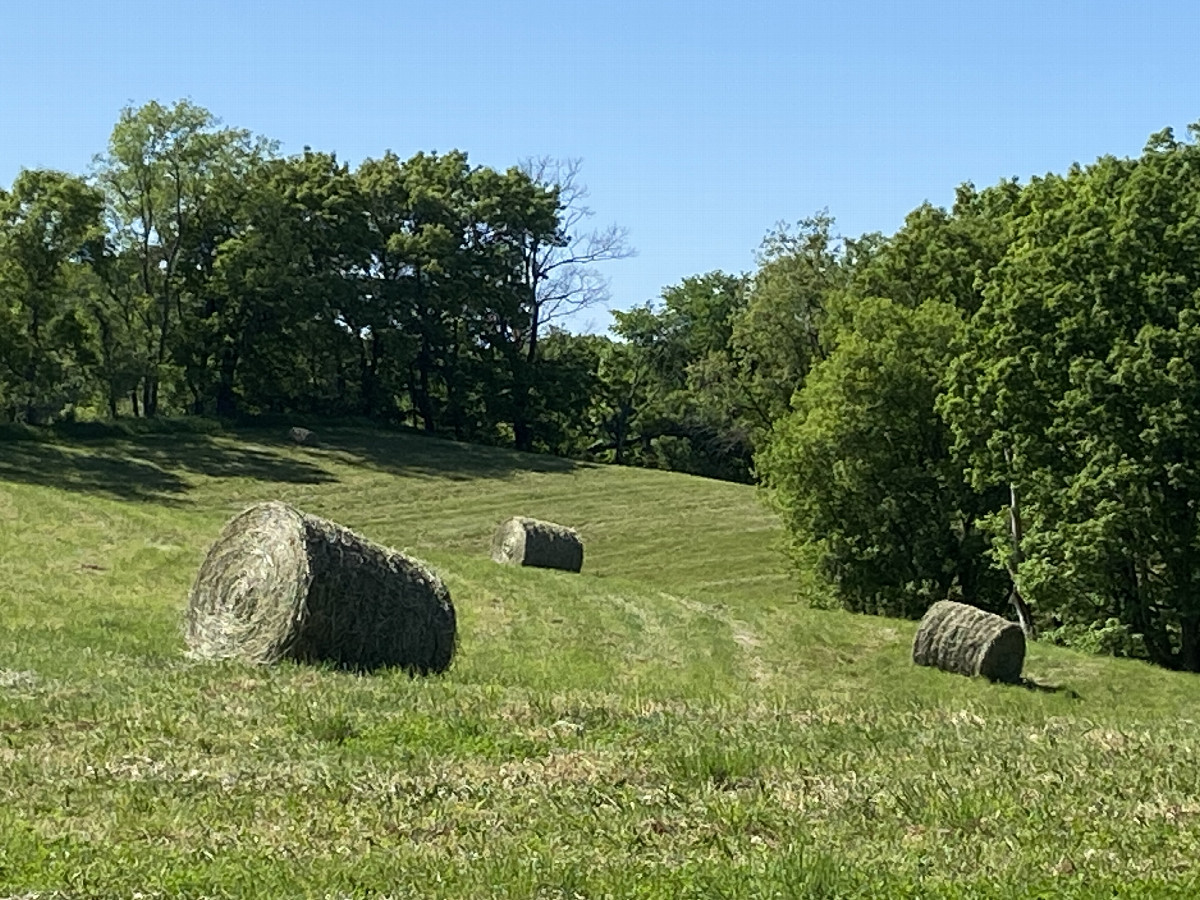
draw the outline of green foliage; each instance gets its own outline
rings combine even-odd
[[[846,256],[833,233],[833,219],[824,212],[799,223],[793,230],[781,225],[765,238],[759,252],[758,268],[752,279],[746,308],[735,320],[731,341],[737,368],[736,375],[748,400],[745,413],[753,431],[752,442],[757,447],[776,421],[788,413],[793,393],[800,388],[812,366],[822,358],[821,329],[831,293],[845,285],[847,279]]]
[[[621,228],[586,233],[578,164],[532,163],[502,171],[470,164],[464,151],[365,160],[356,172],[321,151],[277,159],[275,144],[221,124],[210,112],[186,100],[169,106],[154,102],[124,109],[94,170],[95,188],[57,173],[26,173],[0,200],[5,209],[0,277],[0,405],[9,419],[45,420],[82,410],[152,417],[164,412],[214,413],[224,417],[263,413],[359,413],[376,420],[408,422],[459,438],[579,452],[587,403],[579,397],[580,373],[546,361],[540,345],[556,316],[606,296],[593,264],[629,254]]]
[[[1004,254],[1011,239],[1011,213],[1021,194],[1021,188],[1012,180],[979,192],[969,182],[958,188],[952,211],[923,204],[907,216],[904,225],[896,234],[874,246],[857,267],[852,281],[852,292],[858,296],[884,296],[913,309],[928,299],[952,304],[969,315],[978,310],[992,269]]]
[[[984,501],[966,486],[961,467],[949,456],[950,433],[933,409],[953,341],[963,328],[961,315],[950,305],[928,300],[913,310],[888,299],[864,299],[842,316],[846,327],[827,340],[834,349],[816,366],[794,398],[794,411],[779,421],[755,463],[770,498],[782,516],[793,560],[802,567],[816,564],[841,604],[854,611],[917,617],[934,601],[953,593],[974,604],[994,607],[1002,598],[1000,581],[983,556],[987,545],[977,525]]]
[[[540,342],[540,355],[529,397],[529,416],[532,432],[532,449],[562,456],[581,456],[590,436],[587,414],[599,393],[599,361],[607,340],[595,336],[577,335],[551,327]]]
[[[309,150],[278,159],[274,143],[222,125],[210,112],[186,100],[168,106],[155,102],[124,109],[94,170],[95,188],[57,173],[26,173],[0,200],[5,212],[0,269],[0,406],[8,419],[44,420],[75,413],[146,416],[185,412],[233,417],[266,413],[354,413],[478,441],[581,453],[588,400],[579,393],[590,377],[556,347],[552,362],[541,347],[556,316],[607,296],[593,264],[630,254],[621,228],[586,232],[578,163],[536,162],[502,171],[471,165],[465,152],[368,159],[354,172],[331,154]]]
[[[238,185],[229,184],[235,229],[215,246],[211,277],[198,297],[194,320],[200,330],[187,345],[195,355],[191,372],[201,375],[195,394],[223,416],[246,410],[344,411],[354,408],[347,395],[346,379],[336,378],[340,363],[354,351],[346,332],[359,323],[354,316],[358,287],[343,275],[362,267],[367,257],[367,233],[356,183],[347,167],[330,154],[307,151],[302,156],[266,161]]]
[[[99,313],[113,332],[122,331],[117,360],[110,365],[114,378],[122,379],[132,363],[140,383],[141,411],[149,417],[158,413],[161,395],[182,389],[172,352],[181,327],[182,305],[189,286],[188,270],[211,262],[213,233],[205,233],[222,186],[235,183],[275,149],[272,144],[241,129],[221,128],[212,113],[184,99],[169,107],[153,101],[137,108],[125,107],[111,133],[107,151],[96,158],[96,181],[105,194],[109,228],[105,261],[96,268],[105,278],[104,300]]]
[[[599,416],[602,439],[592,451],[611,450],[616,461],[743,481],[749,478],[751,449],[743,418],[743,393],[732,379],[734,367],[732,340],[734,322],[746,307],[745,279],[719,272],[688,278],[663,290],[661,305],[645,305],[614,314],[613,331],[621,340],[605,353],[600,381],[605,387],[606,406]]]
[[[53,171],[25,170],[18,175],[10,193],[0,192],[0,408],[7,408],[8,418],[37,423],[57,416],[88,400],[87,372],[94,364],[85,312],[95,292],[79,263],[94,249],[101,234],[101,198],[95,190],[76,177]]]
[[[1145,659],[1147,655],[1144,639],[1141,635],[1133,632],[1132,627],[1111,616],[1107,620],[1084,623],[1064,624],[1040,633],[1038,638],[1088,653],[1140,658]]]
[[[1013,482],[1027,500],[1026,538],[1019,578],[1043,617],[1074,628],[1115,619],[1162,665],[1200,671],[1200,573],[1195,564],[1200,477],[1193,450],[1200,442],[1200,252],[1200,148],[1163,133],[1155,136],[1139,160],[1102,159],[1087,167],[1033,181],[1024,193],[1012,243],[994,274],[955,367],[944,408],[979,485]]]

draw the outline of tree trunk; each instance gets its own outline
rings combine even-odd
[[[1179,657],[1180,669],[1190,672],[1200,672],[1200,617],[1188,616],[1181,619],[1181,647]]]
[[[418,315],[418,322],[430,323],[421,328],[421,343],[416,359],[418,378],[412,389],[413,402],[422,417],[424,430],[428,433],[433,433],[436,429],[435,413],[430,391],[430,376],[433,363],[432,349],[427,328],[432,326],[433,311],[424,307],[424,289],[423,284],[424,274],[422,267],[417,265],[414,272],[414,279],[416,290],[416,299],[415,310]]]
[[[614,462],[618,465],[623,465],[625,461],[624,454],[627,437],[629,412],[628,407],[623,405],[618,412],[614,430],[615,446]]]
[[[103,370],[106,374],[106,387],[107,403],[110,415],[113,420],[118,419],[118,391],[115,383],[116,357],[114,348],[115,342],[110,323],[98,303],[92,305],[91,310],[100,330],[100,344],[102,356]]]
[[[522,451],[529,451],[533,450],[534,430],[529,413],[531,385],[533,381],[538,352],[540,323],[540,304],[536,296],[536,285],[531,285],[529,302],[530,308],[530,321],[526,351],[524,356],[517,352],[514,356],[513,416],[514,442],[516,449]]]
[[[361,392],[361,407],[363,414],[370,418],[374,418],[379,414],[381,403],[381,388],[379,374],[382,356],[381,338],[376,330],[372,328],[371,335],[369,356],[359,339]]]
[[[527,421],[520,419],[513,422],[514,430],[514,440],[515,448],[520,451],[530,452],[533,448],[533,428]]]
[[[221,356],[219,377],[215,399],[215,411],[218,416],[229,417],[235,416],[237,412],[237,401],[235,389],[235,378],[239,355],[235,350],[225,349]]]
[[[145,414],[148,418],[156,416],[158,411],[158,399],[159,379],[162,366],[168,357],[167,344],[169,336],[171,297],[169,280],[164,283],[155,365],[153,377],[148,380],[149,392],[147,401],[144,405]],[[168,280],[170,276],[170,268],[168,268],[167,276]]]
[[[427,339],[423,336],[421,349],[417,356],[417,377],[412,385],[411,392],[414,405],[422,418],[424,431],[432,434],[436,429],[435,413],[430,392],[430,369],[432,365],[432,361]]]
[[[142,408],[143,416],[147,418],[152,418],[157,415],[158,399],[158,380],[157,375],[148,375],[145,380],[143,385]]]
[[[1009,484],[1010,492],[1009,519],[1012,550],[1007,567],[1011,578],[1011,586],[1010,597],[1016,611],[1019,624],[1027,639],[1032,641],[1036,639],[1036,628],[1031,611],[1020,591],[1018,578],[1019,568],[1022,561],[1023,526],[1017,489],[1014,481],[1010,480]],[[1005,458],[1011,472],[1013,455],[1011,449],[1005,449]]]
[[[37,379],[38,363],[42,354],[40,343],[40,319],[35,301],[32,305],[29,328],[30,340],[30,351],[23,375],[26,391],[24,419],[28,424],[41,424],[38,420],[39,416],[37,408]]]
[[[514,434],[514,444],[517,451],[532,451],[534,431],[529,415],[529,398],[530,390],[528,372],[520,371],[521,365],[520,360],[518,356],[514,361],[518,367],[518,371],[514,372],[513,391],[512,422]]]

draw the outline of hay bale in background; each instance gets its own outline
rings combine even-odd
[[[579,534],[573,529],[556,524],[525,517],[513,517],[500,525],[494,535],[492,547],[492,558],[497,562],[516,565],[559,569],[575,572],[581,571],[583,559],[583,545]]]
[[[952,601],[939,601],[932,605],[921,620],[913,645],[913,663],[971,676],[980,675],[995,681],[1016,682],[1020,680],[1025,652],[1025,638],[1020,626],[1001,617],[968,605]]]
[[[346,667],[364,669],[393,665],[424,673],[446,670],[456,645],[456,615],[446,586],[425,564],[372,542],[336,524],[299,511],[281,502],[256,504],[229,521],[205,558],[190,593],[186,615],[186,641],[196,655],[211,658],[236,658],[255,663],[270,663],[284,657],[307,661],[330,661]]]
[[[316,446],[319,442],[316,434],[308,429],[299,426],[293,427],[289,430],[289,436],[292,442],[298,445],[305,446]]]

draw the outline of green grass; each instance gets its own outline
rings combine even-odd
[[[748,488],[666,473],[587,465],[363,429],[321,429],[323,448],[289,447],[281,430],[86,431],[61,439],[19,431],[0,434],[0,897],[626,898],[957,897],[1196,897],[1200,891],[1200,687],[1195,677],[1036,645],[1025,671],[1043,690],[987,684],[910,665],[912,623],[813,610],[796,603],[776,549],[777,525]],[[221,523],[251,501],[278,497],[429,561],[446,579],[458,610],[461,649],[448,674],[422,681],[394,671],[367,676],[289,664],[263,669],[186,658],[179,625],[189,583]],[[493,526],[515,513],[579,526],[587,547],[583,575],[499,567],[486,558]]]

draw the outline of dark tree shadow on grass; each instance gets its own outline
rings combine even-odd
[[[187,490],[187,483],[177,475],[142,460],[119,457],[111,452],[78,451],[47,443],[30,441],[17,444],[0,444],[0,481],[17,482],[134,500],[175,500]]]
[[[167,503],[185,503],[191,475],[213,478],[243,478],[275,483],[320,484],[338,481],[327,465],[331,463],[365,467],[396,476],[454,480],[507,479],[526,473],[567,473],[596,465],[547,455],[460,443],[407,430],[357,427],[326,427],[313,422],[320,444],[298,447],[289,440],[287,428],[253,424],[223,432],[215,422],[208,431],[197,431],[194,422],[134,423],[149,430],[141,432],[127,424],[46,428],[0,427],[0,481],[27,483],[123,499]]]
[[[176,437],[154,436],[140,439],[123,447],[130,454],[164,469],[180,471],[213,478],[248,478],[261,481],[306,484],[331,483],[339,479],[314,461],[280,454],[277,448],[266,446],[255,446],[254,442],[239,443],[235,437],[225,435],[224,439],[205,437],[180,440]]]
[[[168,503],[183,503],[190,486],[185,473],[213,477],[242,477],[289,483],[314,484],[337,480],[331,474],[313,462],[283,457],[265,448],[238,447],[206,435],[149,435],[117,440],[107,439],[64,442],[31,439],[13,440],[0,435],[0,481],[16,482],[108,496],[119,499]]]
[[[367,467],[398,476],[435,478],[462,481],[481,479],[507,479],[526,472],[545,473],[566,473],[596,465],[546,454],[526,453],[509,449],[468,444],[408,431],[349,428],[323,428],[315,425],[320,444],[302,448],[303,455],[316,461],[324,458]],[[248,431],[244,435],[261,443],[288,444],[285,432]]]

